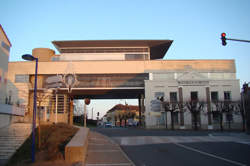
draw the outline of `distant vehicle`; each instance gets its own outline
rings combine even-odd
[[[112,123],[110,122],[105,122],[105,128],[111,128],[112,127]]]
[[[129,119],[128,122],[128,126],[131,127],[136,127],[138,122],[133,120],[134,119]]]

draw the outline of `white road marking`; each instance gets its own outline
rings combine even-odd
[[[121,150],[90,150],[87,152],[119,152]]]
[[[200,153],[204,155],[216,158],[230,163],[240,166],[246,166],[248,165],[235,161],[231,160],[221,157],[208,153],[195,149],[181,144],[176,143],[172,143],[178,146],[192,151]]]
[[[131,163],[117,163],[113,164],[107,163],[109,164],[86,164],[86,166],[131,166]]]
[[[104,144],[92,143],[87,144],[90,145],[94,145],[103,146],[108,144]],[[110,146],[117,146],[119,145],[109,144],[107,145]]]
[[[236,142],[236,143],[247,144],[245,145],[250,145],[250,141],[238,141],[240,142]]]

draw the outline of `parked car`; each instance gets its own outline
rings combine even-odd
[[[111,128],[112,127],[112,123],[110,122],[105,122],[105,123],[104,127],[107,128]]]

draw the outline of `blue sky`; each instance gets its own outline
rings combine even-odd
[[[92,40],[115,39],[170,39],[174,41],[171,47],[167,53],[164,59],[235,59],[237,71],[237,78],[241,80],[241,83],[250,81],[250,67],[249,63],[250,57],[250,43],[244,43],[228,41],[227,47],[221,46],[220,35],[223,32],[227,32],[227,37],[250,40],[250,0],[177,0],[173,1],[163,0],[64,0],[9,0],[1,2],[1,10],[0,21],[12,44],[10,57],[10,61],[20,61],[23,54],[27,53],[31,53],[32,49],[38,47],[46,47],[55,49],[51,43],[54,40]]]

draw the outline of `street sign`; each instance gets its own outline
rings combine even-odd
[[[156,99],[155,100],[151,100],[150,104],[151,108],[151,111],[156,112],[160,112],[161,110],[161,101]]]

